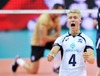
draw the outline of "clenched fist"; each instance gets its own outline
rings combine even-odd
[[[50,63],[54,58],[55,57],[51,54],[48,54],[47,58]]]
[[[89,59],[90,55],[88,52],[84,52],[83,55],[84,60],[87,61],[85,60]]]

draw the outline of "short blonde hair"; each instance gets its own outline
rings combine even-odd
[[[74,9],[70,11],[66,14],[69,15],[70,13],[74,13],[79,15],[81,19],[81,13],[78,9]]]

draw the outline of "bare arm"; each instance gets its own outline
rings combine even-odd
[[[83,55],[84,60],[91,64],[93,64],[95,60],[94,55],[94,53],[92,49],[87,49],[86,51],[88,52],[84,52]]]
[[[48,31],[46,25],[45,27],[44,25],[40,27],[40,29],[39,33],[41,37],[41,40],[43,40],[47,42],[55,41],[57,37],[56,36],[48,35]]]
[[[58,17],[55,24],[56,26],[55,30],[57,31],[55,33],[50,35],[51,36],[57,37],[60,36],[61,29],[60,20]]]
[[[59,51],[60,47],[58,46],[54,46],[51,50],[47,57],[48,61],[51,62]]]
[[[59,37],[60,35],[61,29],[61,25],[58,24],[55,30],[57,31],[55,33],[50,35],[51,36],[55,37]]]

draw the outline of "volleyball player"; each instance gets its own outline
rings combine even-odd
[[[59,76],[87,76],[86,71],[86,62],[91,63],[89,64],[93,64],[95,59],[94,56],[94,52],[93,43],[91,39],[86,35],[80,31],[81,17],[80,11],[76,9],[71,10],[67,15],[68,17],[67,16],[67,20],[69,27],[69,32],[57,38],[55,42],[54,41],[54,45],[47,57],[48,61],[52,61],[55,56],[58,52],[59,51],[61,51],[62,59],[60,68],[59,72]]]
[[[97,26],[97,33],[96,46],[97,59],[97,64],[98,70],[96,76],[100,76],[100,6],[98,9],[97,22],[98,23]]]
[[[21,66],[25,68],[29,73],[33,73],[34,74],[38,73],[39,66],[40,62],[39,61],[42,56],[43,58],[43,56],[45,49],[51,49],[54,42],[58,36],[60,36],[61,29],[61,25],[59,23],[60,21],[59,20],[60,14],[41,14],[37,22],[37,23],[34,33],[32,37],[31,46],[32,51],[31,54],[31,64],[26,64],[28,63],[24,61],[21,57],[17,57],[15,60],[14,64],[12,66],[12,71],[15,72],[16,72],[16,71],[19,65],[20,66]],[[55,4],[52,9],[52,11],[55,10],[61,10],[65,7],[63,5],[59,4]],[[53,71],[58,73],[59,69],[59,67],[57,67],[53,69]]]

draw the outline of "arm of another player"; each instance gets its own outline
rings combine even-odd
[[[55,25],[56,23],[56,29],[55,27],[56,32],[55,33],[50,35],[50,36],[55,37],[59,37],[61,32],[61,30],[60,19],[59,18],[57,19]]]
[[[55,30],[57,31],[55,33],[50,35],[50,36],[55,37],[59,37],[61,32],[61,26],[62,25],[58,24]]]
[[[91,49],[87,49],[86,52],[83,53],[83,56],[84,60],[91,64],[93,64],[95,60],[94,55],[94,51]]]
[[[51,62],[59,51],[60,47],[58,46],[54,46],[51,50],[49,54],[47,55],[47,59],[50,63]]]
[[[47,27],[48,26],[41,25],[39,33],[41,37],[41,41],[42,40],[46,42],[50,42],[55,41],[57,37],[53,37],[48,35],[47,32],[48,34]]]

